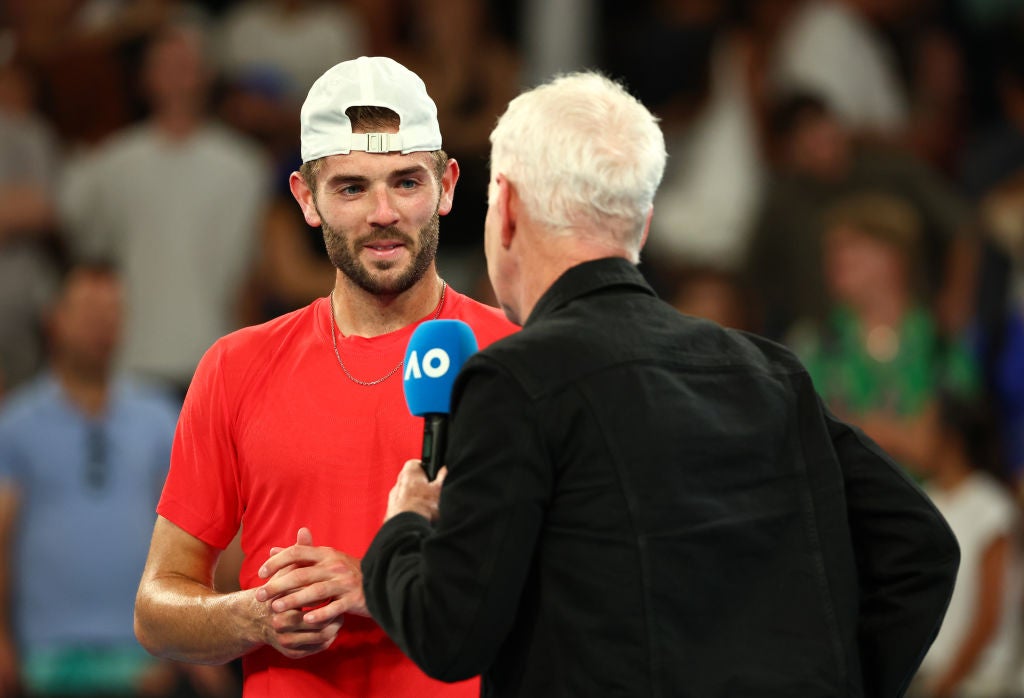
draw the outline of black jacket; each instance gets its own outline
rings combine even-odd
[[[467,362],[455,385],[448,463],[436,530],[417,514],[400,514],[381,528],[362,564],[370,612],[408,655],[432,676],[453,681],[483,672],[483,696],[816,698],[901,695],[938,630],[953,587],[959,556],[953,533],[925,495],[871,440],[826,413],[802,365],[783,347],[680,314],[656,297],[637,270],[623,259],[604,259],[572,267],[539,300],[522,331],[488,347]]]

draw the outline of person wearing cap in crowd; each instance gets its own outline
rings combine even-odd
[[[482,673],[483,696],[662,696],[787,698],[901,696],[938,629],[953,589],[958,561],[957,542],[941,515],[911,479],[870,440],[823,409],[806,372],[792,353],[775,343],[682,314],[658,298],[636,267],[654,213],[652,203],[666,163],[665,142],[655,117],[623,88],[598,74],[564,76],[514,99],[492,133],[490,198],[484,233],[489,276],[505,313],[524,329],[470,356],[453,384],[446,476],[428,483],[417,460],[407,461],[391,494],[385,522],[362,560],[367,606],[380,625],[429,675],[452,681]]]
[[[447,686],[422,675],[368,616],[362,592],[360,559],[384,514],[388,491],[404,458],[420,451],[421,423],[407,412],[402,391],[402,355],[415,325],[427,319],[452,318],[468,322],[482,347],[516,329],[496,309],[482,305],[446,285],[435,269],[440,217],[450,211],[460,168],[444,152],[434,104],[418,76],[385,57],[363,57],[333,66],[313,84],[301,110],[302,168],[290,176],[290,188],[309,225],[322,227],[329,258],[337,268],[333,292],[302,309],[220,339],[202,358],[182,409],[149,554],[137,595],[135,622],[137,638],[151,653],[187,662],[220,663],[242,656],[245,696],[469,696],[479,692],[476,680]],[[211,583],[217,558],[240,528],[243,553],[239,592],[219,593]]]

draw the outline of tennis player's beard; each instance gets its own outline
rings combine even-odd
[[[436,211],[430,221],[420,231],[418,243],[409,236],[395,228],[387,228],[351,242],[332,228],[322,219],[322,230],[329,259],[336,268],[363,290],[376,295],[390,295],[402,293],[410,288],[424,276],[436,256],[439,242],[439,215]],[[407,269],[398,276],[393,277],[376,274],[359,260],[359,253],[365,245],[376,240],[399,241],[409,249],[417,250]],[[394,266],[394,262],[375,262],[374,267],[379,271],[385,271]]]

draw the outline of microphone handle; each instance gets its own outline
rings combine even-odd
[[[443,461],[445,454],[447,437],[448,415],[443,413],[429,413],[424,415],[424,433],[423,437],[422,466],[429,480],[434,480],[439,469],[444,465]]]

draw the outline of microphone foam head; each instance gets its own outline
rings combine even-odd
[[[451,393],[455,378],[464,363],[478,348],[474,333],[464,321],[450,319],[424,321],[414,331],[407,346],[404,363],[403,385],[406,401],[411,413],[417,416],[450,413]]]

